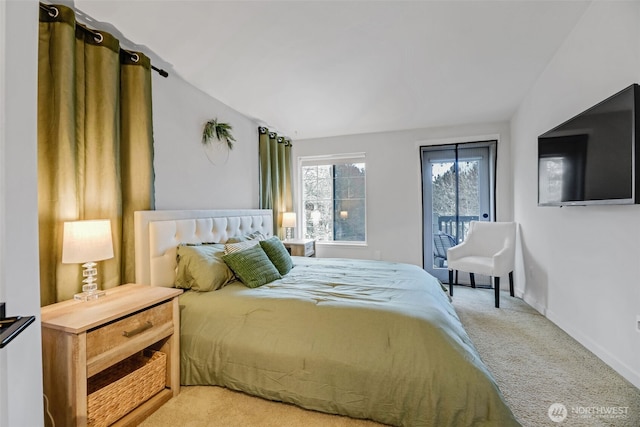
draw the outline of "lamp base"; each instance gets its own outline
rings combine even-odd
[[[95,300],[106,295],[106,291],[102,290],[99,290],[96,281],[97,269],[95,268],[96,264],[95,262],[88,262],[83,265],[83,276],[86,278],[83,280],[82,293],[74,294],[74,300],[83,301],[88,301]]]
[[[96,290],[94,291],[88,291],[80,293],[74,295],[74,300],[87,302],[85,301],[88,301],[95,300],[106,295],[106,291],[102,290]]]

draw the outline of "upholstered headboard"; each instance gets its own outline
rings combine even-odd
[[[175,275],[177,246],[182,243],[225,243],[230,237],[237,237],[257,231],[267,236],[272,236],[273,230],[272,211],[267,209],[247,209],[245,210],[178,210],[156,211],[138,211],[134,213],[135,233],[135,259],[136,283],[157,286],[172,287],[175,283]]]

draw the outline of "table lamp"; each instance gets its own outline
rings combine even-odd
[[[286,239],[291,239],[293,236],[292,230],[296,227],[296,213],[294,212],[284,212],[283,214],[282,225],[286,230]]]
[[[110,220],[85,220],[81,221],[64,222],[63,240],[62,263],[81,263],[83,267],[83,281],[82,292],[74,295],[74,300],[87,301],[96,299],[106,294],[105,290],[99,290],[96,281],[97,270],[95,262],[112,258],[114,257]]]

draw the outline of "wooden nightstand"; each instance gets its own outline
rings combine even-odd
[[[315,239],[289,239],[283,241],[284,246],[285,246],[292,256],[315,257]]]
[[[183,291],[178,289],[128,284],[107,290],[107,295],[95,301],[83,302],[71,300],[46,306],[41,308],[42,330],[44,392],[49,400],[49,410],[55,421],[55,426],[87,426],[88,401],[87,396],[88,383],[93,376],[148,348],[166,354],[166,376],[164,388],[117,421],[112,425],[136,425],[172,397],[177,395],[180,389],[179,348],[179,312],[178,297]]]

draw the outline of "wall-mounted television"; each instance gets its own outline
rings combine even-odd
[[[640,187],[636,170],[639,154],[637,125],[639,121],[640,92],[638,84],[633,84],[538,137],[538,206],[559,206],[605,204],[635,204],[640,202],[637,192]]]

